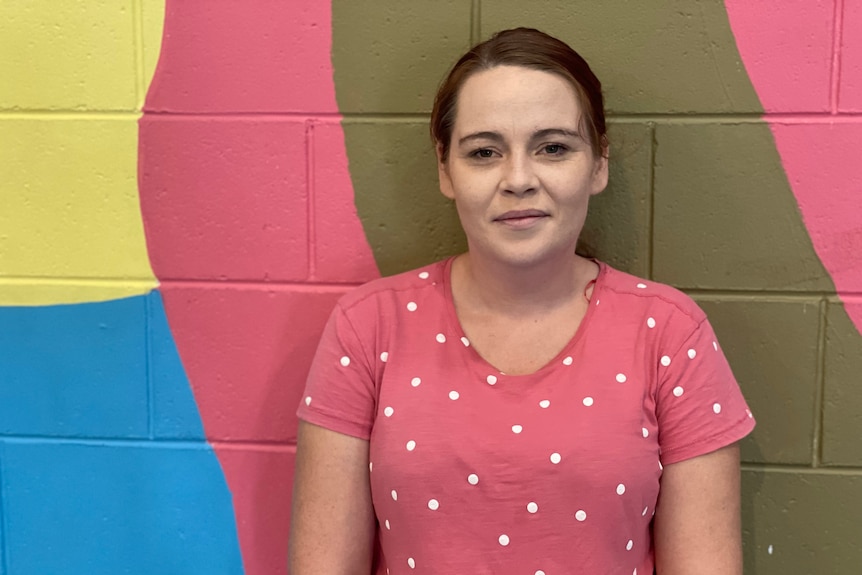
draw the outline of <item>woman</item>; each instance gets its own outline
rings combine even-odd
[[[431,121],[442,194],[454,201],[469,244],[467,253],[412,272],[371,282],[341,299],[320,342],[301,407],[290,558],[291,573],[516,573],[531,574],[585,573],[734,574],[741,573],[738,442],[755,425],[703,312],[688,297],[669,287],[633,277],[574,253],[591,196],[604,190],[608,177],[608,149],[600,83],[580,56],[563,43],[534,29],[501,31],[459,59],[437,94]]]

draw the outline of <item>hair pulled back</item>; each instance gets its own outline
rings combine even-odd
[[[516,28],[498,32],[489,39],[476,45],[459,59],[438,89],[431,116],[430,128],[432,139],[441,149],[441,158],[444,162],[448,157],[456,111],[458,94],[466,80],[475,73],[502,65],[518,66],[559,75],[571,83],[578,97],[583,113],[582,121],[585,134],[596,157],[605,155],[607,143],[603,98],[600,82],[584,59],[567,44],[541,31],[530,28]]]

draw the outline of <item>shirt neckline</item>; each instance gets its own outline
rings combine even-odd
[[[462,327],[455,308],[451,282],[451,270],[454,259],[458,256],[451,256],[444,261],[441,277],[442,289],[445,302],[445,311],[446,319],[450,329],[455,333],[461,345],[458,354],[467,366],[488,375],[501,376],[507,379],[519,379],[524,380],[539,377],[558,368],[566,367],[572,363],[563,363],[564,360],[575,356],[574,351],[584,337],[600,302],[609,268],[604,262],[593,258],[588,258],[599,266],[599,272],[596,278],[588,308],[577,329],[571,338],[558,354],[537,370],[529,374],[509,375],[501,371],[478,353],[471,345],[462,343],[469,340]]]

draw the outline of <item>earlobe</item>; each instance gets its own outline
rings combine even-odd
[[[438,176],[440,190],[443,195],[448,198],[454,200],[454,192],[450,176],[449,174],[447,161],[443,159],[443,152],[442,145],[438,142],[436,149]]]
[[[593,176],[593,189],[591,195],[595,195],[603,191],[607,186],[609,178],[607,152],[602,157],[598,159]]]

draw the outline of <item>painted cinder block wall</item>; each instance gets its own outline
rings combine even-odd
[[[316,339],[335,300],[353,285],[440,258],[464,246],[451,206],[439,195],[426,121],[434,91],[448,64],[471,43],[501,28],[528,24],[563,37],[585,55],[605,83],[611,126],[612,185],[592,204],[584,246],[621,269],[683,288],[707,310],[760,425],[743,444],[743,509],[746,574],[856,574],[862,570],[862,335],[862,121],[862,4],[854,0],[583,2],[495,0],[279,2],[130,1],[73,3],[0,2],[0,258],[0,575],[56,573],[284,573],[297,403]]]

